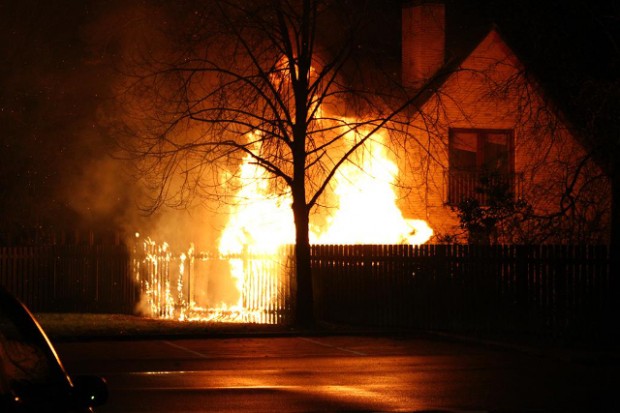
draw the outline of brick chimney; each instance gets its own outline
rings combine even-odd
[[[443,66],[445,53],[445,7],[442,1],[434,1],[414,0],[403,3],[402,10],[402,82],[405,87],[419,87],[439,69]]]

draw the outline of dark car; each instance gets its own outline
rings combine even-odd
[[[0,286],[0,412],[92,412],[94,406],[103,404],[107,398],[107,386],[104,379],[96,376],[80,376],[73,379],[68,375],[50,341],[41,327],[27,307],[10,293]]]

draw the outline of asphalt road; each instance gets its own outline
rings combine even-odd
[[[87,342],[60,343],[55,346],[70,374],[95,374],[107,377],[111,399],[97,412],[297,412],[338,411],[357,412],[380,411],[422,411],[579,412],[620,411],[620,403],[616,400],[618,373],[617,365],[589,360],[573,361],[463,342],[419,338],[336,336],[332,337],[285,337]]]

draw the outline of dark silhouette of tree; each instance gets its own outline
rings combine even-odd
[[[344,2],[305,0],[245,2],[220,0],[186,5],[196,8],[194,13],[177,15],[181,24],[171,24],[171,30],[158,41],[157,50],[143,48],[141,58],[133,68],[132,83],[127,87],[126,113],[138,114],[138,122],[125,122],[126,133],[138,137],[125,147],[142,162],[142,177],[151,177],[156,194],[147,207],[152,211],[164,205],[182,207],[195,198],[215,199],[219,202],[236,202],[221,187],[236,181],[236,169],[245,156],[267,173],[273,194],[290,194],[295,227],[296,299],[296,324],[309,325],[314,323],[312,281],[310,267],[309,220],[311,210],[316,207],[338,169],[380,129],[385,127],[408,103],[401,101],[395,109],[385,104],[385,85],[395,80],[389,76],[379,76],[381,59],[373,60],[380,51],[365,49],[367,22],[381,16],[364,1]],[[364,65],[373,62],[374,76],[368,77]],[[353,132],[355,139],[347,140]]]

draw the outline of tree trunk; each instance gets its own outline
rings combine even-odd
[[[301,39],[301,46],[296,61],[296,68],[292,64],[291,75],[295,99],[295,116],[293,151],[293,182],[292,187],[293,207],[296,235],[295,254],[297,287],[296,292],[295,323],[301,327],[311,327],[315,324],[314,309],[313,284],[311,270],[309,234],[309,217],[310,209],[306,199],[306,163],[307,151],[306,144],[309,125],[308,114],[308,108],[312,106],[309,99],[309,82],[311,69],[312,53],[310,38],[313,30],[311,9],[316,7],[316,3],[304,0],[303,5],[302,23],[300,29]],[[291,58],[291,64],[296,60]]]
[[[297,288],[296,289],[295,324],[301,327],[309,327],[313,326],[315,322],[314,311],[313,285],[312,280],[310,256],[309,229],[309,215],[305,205],[298,206],[294,203],[293,207],[295,220],[296,234],[295,255]]]

